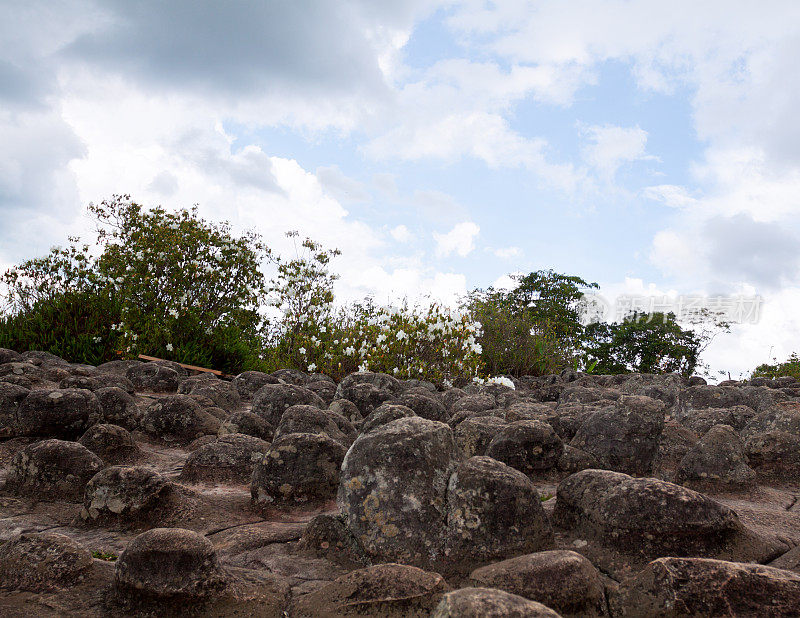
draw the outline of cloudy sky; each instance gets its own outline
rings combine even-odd
[[[260,1],[1,0],[0,17],[0,268],[48,251],[50,246],[91,228],[83,207],[117,193],[129,193],[136,201],[178,208],[198,204],[203,215],[257,230],[279,251],[286,250],[283,232],[293,229],[344,252],[338,263],[343,298],[374,294],[379,301],[429,293],[447,300],[471,288],[492,285],[508,273],[550,268],[598,282],[610,303],[621,295],[759,294],[764,300],[759,323],[742,325],[715,341],[705,357],[715,369],[737,373],[800,349],[800,75],[800,3],[795,1],[503,0],[278,0]]]

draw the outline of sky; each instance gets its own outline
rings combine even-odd
[[[703,357],[714,369],[736,377],[762,363],[800,351],[800,70],[800,3],[795,1],[503,0],[260,0],[256,1],[0,0],[0,269],[44,253],[71,235],[91,235],[85,205],[122,193],[143,204],[179,208],[197,204],[203,217],[230,221],[237,230],[256,229],[276,252],[289,253],[288,229],[340,249],[338,293],[342,300],[372,295],[380,302],[428,295],[451,304],[467,290],[508,283],[508,275],[549,268],[596,282],[610,313],[630,298],[760,299],[759,311],[714,340]]]

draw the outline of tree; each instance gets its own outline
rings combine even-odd
[[[596,322],[586,328],[586,340],[584,347],[587,363],[594,364],[594,372],[604,374],[614,374],[631,372],[650,373],[668,373],[677,372],[689,377],[697,366],[703,340],[692,330],[685,330],[677,322],[673,313],[657,313],[649,314],[634,312],[619,323]]]
[[[773,364],[765,363],[756,367],[752,374],[752,378],[761,377],[772,379],[787,376],[800,380],[800,357],[797,353],[793,353],[784,361],[779,363],[776,358],[773,358]]]

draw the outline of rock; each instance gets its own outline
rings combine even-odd
[[[251,412],[241,411],[233,414],[224,422],[222,423],[218,432],[219,436],[236,433],[249,435],[266,441],[271,441],[274,435],[274,428],[265,420],[261,417]]]
[[[326,405],[330,405],[334,399],[336,391],[336,386],[334,383],[323,380],[310,381],[305,387],[318,395],[319,395]]]
[[[465,391],[459,388],[449,388],[440,394],[440,400],[445,407],[450,412],[452,412],[452,408],[455,403],[456,402],[467,395]]]
[[[660,436],[663,429],[665,409],[662,402],[641,396],[626,395],[621,398],[614,407],[598,411],[585,420],[570,443],[574,447],[579,448],[595,456],[602,467],[632,474],[647,474],[652,471],[653,463],[657,454]]]
[[[796,616],[800,607],[800,574],[755,564],[746,564],[698,558],[665,557],[651,562],[637,575],[623,582],[613,604],[618,610],[618,615],[627,617],[690,616],[765,616],[782,617]]]
[[[493,408],[492,409],[476,411],[474,410],[462,410],[452,415],[448,421],[448,425],[454,429],[465,420],[473,418],[486,417],[495,417],[506,421],[506,415],[504,410]]]
[[[444,543],[444,530],[447,514],[445,504],[448,481],[460,455],[453,439],[452,431],[447,425],[417,417],[396,420],[360,435],[352,445],[342,464],[342,475],[337,500],[349,528],[370,557],[379,561],[394,561],[415,565],[427,565],[441,557]]]
[[[67,389],[63,390],[32,390],[18,406],[15,425],[18,435],[53,438],[74,439],[83,434],[92,419],[98,418],[100,414],[99,402],[91,391],[80,389]]]
[[[347,399],[355,404],[362,416],[367,416],[376,408],[387,401],[391,401],[395,399],[395,394],[388,390],[384,390],[371,383],[356,383],[347,388],[344,392],[347,394]]]
[[[539,602],[556,611],[565,618],[571,616],[607,616],[604,587],[598,571],[589,560],[574,551],[562,550],[553,550],[524,555],[499,562],[477,569],[470,574],[468,583],[475,586],[498,589]]]
[[[387,618],[427,617],[450,587],[440,575],[402,564],[381,564],[353,571],[298,599],[294,607],[293,615],[305,617],[330,616],[379,616]]]
[[[316,407],[307,405],[294,405],[285,411],[275,431],[275,440],[290,433],[317,433],[326,435],[348,448],[355,438],[356,434],[355,428],[343,417],[335,418],[334,414]],[[337,424],[337,420],[346,424],[347,433],[343,432]]]
[[[287,384],[290,384],[298,386],[305,386],[308,382],[308,375],[305,373],[299,370],[288,368],[275,370],[271,375],[276,378]]]
[[[270,447],[270,443],[254,437],[241,434],[227,434],[215,442],[202,446],[194,451],[187,459],[179,477],[180,481],[191,482],[233,483],[246,484],[250,482],[255,464],[263,459]]]
[[[336,399],[347,399],[359,405],[353,398],[348,395],[353,388],[360,384],[368,384],[375,387],[377,390],[387,392],[394,396],[399,396],[403,391],[403,386],[397,379],[387,374],[370,372],[355,372],[343,378],[337,387]]]
[[[402,418],[413,418],[418,416],[410,408],[397,404],[384,403],[373,410],[363,421],[361,428],[361,433],[367,433],[378,427],[385,425],[395,420]]]
[[[677,473],[676,482],[689,487],[704,489],[738,489],[749,488],[755,483],[756,477],[754,470],[747,465],[743,442],[733,428],[727,425],[716,425],[707,432],[694,447],[692,447],[680,463]]]
[[[566,388],[560,393],[559,400],[559,404],[576,403],[591,403],[603,400],[617,400],[622,396],[621,392],[615,389],[602,388],[574,385]]]
[[[124,390],[116,387],[100,388],[95,392],[100,408],[100,422],[118,425],[131,431],[139,428],[143,414],[133,397]]]
[[[542,403],[527,400],[523,400],[510,405],[505,411],[505,417],[507,421],[512,422],[520,420],[544,420],[554,414],[553,409],[549,406]]]
[[[99,472],[90,479],[85,488],[81,517],[88,521],[106,521],[144,523],[148,522],[152,513],[158,509],[171,487],[167,479],[153,469],[137,466],[112,466]]]
[[[97,366],[96,369],[98,373],[109,373],[124,376],[126,375],[128,369],[132,367],[144,364],[142,361],[134,359],[123,359],[119,360],[109,361]]]
[[[137,390],[148,391],[162,393],[175,393],[177,390],[182,378],[181,374],[175,369],[155,362],[150,362],[132,366],[126,371],[126,376],[131,382]]]
[[[299,549],[309,551],[317,556],[329,559],[350,569],[368,566],[369,562],[363,550],[347,527],[343,516],[324,513],[314,517],[308,524],[305,529],[298,545]]]
[[[80,443],[49,439],[28,445],[14,456],[6,482],[5,489],[19,495],[33,498],[37,500],[53,500],[80,501],[86,484],[103,466],[102,460]]]
[[[540,550],[552,546],[553,538],[551,527],[542,507],[540,497],[529,478],[521,472],[489,457],[473,457],[460,463],[449,480],[447,495],[447,537],[445,543],[445,554],[448,565],[454,562],[471,565],[491,560]]]
[[[681,396],[681,402],[676,413],[676,418],[679,422],[694,410],[713,408],[728,408],[746,403],[741,389],[731,386],[697,385],[685,389]]]
[[[468,411],[479,412],[496,408],[496,401],[494,397],[488,394],[471,394],[460,398],[454,403],[451,409],[452,416],[463,411]]]
[[[658,452],[653,464],[654,475],[663,480],[673,481],[682,460],[698,441],[697,435],[691,430],[686,427],[675,424],[671,422],[665,425],[659,440]]]
[[[530,475],[554,468],[563,452],[563,443],[551,426],[543,422],[532,420],[514,422],[498,432],[489,444],[486,450],[486,455]]]
[[[118,463],[137,459],[142,454],[132,436],[127,430],[119,426],[110,424],[99,424],[91,427],[85,432],[78,442],[100,457],[105,463]]]
[[[348,400],[344,399],[333,400],[329,406],[328,409],[333,412],[341,415],[352,423],[355,427],[360,428],[364,420],[364,418],[355,404]]]
[[[343,445],[324,434],[290,433],[275,440],[261,462],[255,465],[251,486],[251,496],[254,503],[260,507],[283,506],[292,506],[321,503],[331,499],[336,495],[340,477],[340,470],[346,451]]]
[[[59,382],[59,389],[76,388],[89,390],[93,392],[103,388],[109,388],[113,387],[121,389],[128,393],[133,393],[135,390],[133,383],[124,376],[111,373],[101,373],[90,376],[81,376],[75,375],[66,377]]]
[[[241,401],[251,401],[255,393],[262,387],[267,384],[280,384],[279,379],[266,373],[255,371],[245,371],[236,376],[232,382],[233,387],[238,391]]]
[[[559,614],[542,604],[501,590],[486,588],[475,588],[471,587],[461,589],[445,594],[440,602],[431,615],[431,618],[560,618]]]
[[[431,396],[409,392],[404,392],[395,402],[410,408],[417,416],[431,420],[442,422],[447,422],[449,416],[443,404]]]
[[[565,444],[564,450],[557,463],[557,468],[561,471],[570,474],[588,469],[596,469],[599,464],[596,458],[592,455],[582,450]]]
[[[74,586],[84,580],[91,570],[93,562],[90,552],[67,536],[51,532],[25,533],[12,538],[2,546],[2,556],[0,560],[0,588],[40,593]]]
[[[13,350],[5,348],[0,348],[0,365],[13,362],[17,362],[20,358],[20,354]]]
[[[650,559],[667,555],[718,557],[733,548],[747,559],[762,559],[775,553],[777,547],[757,537],[743,526],[734,511],[704,495],[678,485],[650,478],[633,478],[625,474],[602,470],[584,470],[566,478],[558,486],[556,503],[552,518],[555,525],[619,550],[634,553]]]
[[[178,393],[204,396],[211,400],[215,406],[220,408],[230,413],[239,406],[241,401],[238,391],[232,383],[227,381],[216,378],[213,374],[204,373],[199,375],[189,377],[182,381],[178,388]]]
[[[466,457],[471,457],[477,455],[485,455],[489,445],[497,434],[509,426],[504,420],[495,416],[471,417],[458,424],[454,430],[454,438],[457,445]]]
[[[49,352],[34,350],[21,352],[20,358],[23,362],[27,362],[35,365],[44,367],[51,366],[68,366],[69,364],[66,360]]]
[[[743,405],[739,405],[728,408],[711,408],[695,410],[685,416],[682,420],[682,424],[690,429],[699,436],[703,435],[715,425],[728,425],[732,427],[737,431],[741,431],[757,414],[752,408]]]
[[[274,427],[278,425],[285,411],[293,405],[309,405],[321,409],[326,407],[323,400],[315,393],[301,386],[285,384],[267,384],[259,389],[253,397],[252,412],[260,416]]]
[[[12,378],[26,378],[34,383],[38,383],[47,379],[45,372],[39,367],[30,363],[20,362],[5,363],[0,365],[0,380],[6,381]]]
[[[800,435],[783,431],[772,431],[763,433],[754,433],[745,441],[745,451],[750,465],[756,470],[759,475],[789,481],[797,481],[800,477]]]
[[[800,403],[794,402],[787,402],[770,407],[759,413],[749,421],[742,431],[742,437],[746,439],[755,434],[773,432],[777,431],[800,435]]]
[[[14,437],[19,430],[15,427],[18,408],[20,404],[30,393],[30,389],[14,384],[4,382],[0,382],[0,438]]]
[[[597,412],[611,408],[617,405],[616,403],[607,404],[602,402],[597,402],[597,404],[580,404],[572,403],[558,406],[547,419],[547,422],[552,425],[557,434],[566,442],[573,439],[584,422]]]
[[[167,601],[188,602],[211,599],[223,592],[228,585],[228,577],[220,564],[211,542],[205,537],[193,531],[176,528],[154,528],[138,536],[130,542],[117,561],[115,572],[115,588],[119,596],[125,601],[136,604],[146,601]]]
[[[141,424],[143,430],[153,436],[168,441],[172,441],[182,444],[186,444],[203,435],[212,435],[217,434],[221,423],[218,419],[207,411],[202,409],[198,403],[188,395],[172,395],[161,398],[150,405],[145,411]]]

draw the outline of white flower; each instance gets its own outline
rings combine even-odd
[[[168,352],[172,352],[174,349],[172,344],[168,343],[167,345],[166,343],[166,349]]]
[[[320,326],[319,330],[320,330],[321,333],[326,333],[327,331],[325,326]]]
[[[124,281],[124,277],[120,276],[121,277],[117,277],[116,280],[117,283],[122,283]]]
[[[317,368],[316,364],[312,363],[308,365],[308,371],[311,372],[315,371]]]
[[[396,334],[396,340],[401,341],[408,338],[408,336],[403,330],[399,330]]]
[[[368,371],[368,365],[365,361],[364,363],[360,364],[358,368],[359,373],[360,372],[364,372]]]
[[[306,353],[306,349],[303,347],[302,347],[298,350],[301,355],[305,355]]]
[[[496,384],[508,387],[515,391],[515,386],[513,382],[510,378],[503,376],[499,376],[497,377],[490,377],[486,382],[489,384]]]
[[[93,340],[96,343],[100,343],[102,339],[100,338],[102,337],[96,336],[98,337],[94,337]]]
[[[175,309],[171,309],[168,313],[174,318],[178,318],[179,314],[179,312]]]
[[[354,355],[356,351],[354,347],[350,346],[345,349],[344,352],[345,355],[350,356]]]

